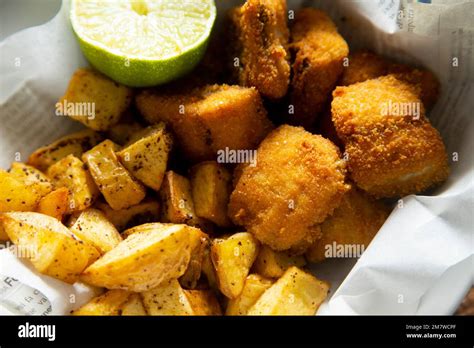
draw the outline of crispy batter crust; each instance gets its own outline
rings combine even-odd
[[[236,86],[220,85],[209,85],[194,89],[191,93],[182,94],[167,91],[162,89],[158,91],[146,90],[139,94],[136,99],[136,103],[140,112],[149,123],[156,123],[162,121],[168,123],[175,134],[177,141],[184,155],[192,161],[212,160],[216,158],[218,150],[225,150],[226,147],[237,150],[248,149],[254,149],[273,127],[268,119],[259,94],[256,89]]]
[[[322,11],[309,8],[304,8],[297,13],[291,32],[292,40],[291,48],[294,53],[295,59],[293,66],[293,72],[291,98],[291,103],[295,108],[295,114],[292,123],[308,127],[312,126],[317,116],[323,109],[324,105],[330,97],[330,93],[334,88],[339,77],[343,70],[343,60],[349,53],[348,45],[338,32],[335,25],[327,14]]]
[[[287,50],[289,35],[287,25],[286,0],[248,0],[244,5],[231,11],[230,15],[235,32],[233,35],[236,40],[233,44],[240,49],[240,64],[238,80],[242,86],[255,86],[261,94],[272,99],[282,98],[287,92],[290,74],[289,57]]]
[[[258,149],[256,167],[248,166],[243,168],[234,191],[231,196],[229,207],[229,215],[236,224],[243,226],[265,244],[276,250],[285,250],[295,247],[299,252],[320,237],[319,224],[338,206],[349,185],[344,184],[345,174],[345,163],[340,159],[338,149],[329,141],[317,135],[313,135],[300,128],[284,125],[275,130],[267,136]]]
[[[344,87],[337,87],[333,93],[332,118],[339,137],[343,142],[348,156],[349,168],[352,178],[359,187],[377,197],[395,197],[420,192],[446,179],[449,172],[445,147],[437,130],[433,128],[424,115],[424,108],[418,96],[418,88],[389,75]],[[418,118],[409,113],[395,113],[395,109],[386,108],[391,104],[392,108],[397,105],[420,105],[420,114]],[[392,112],[385,115],[383,110]]]

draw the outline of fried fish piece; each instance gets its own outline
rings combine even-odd
[[[333,93],[332,118],[339,137],[344,143],[351,177],[358,186],[375,197],[397,197],[420,192],[445,180],[449,172],[446,150],[440,135],[427,119],[423,105],[419,97],[419,88],[389,75],[344,87],[337,87]]]
[[[256,89],[237,86],[219,85],[210,85],[196,88],[190,93],[178,93],[164,89],[154,90],[144,90],[136,97],[136,103],[140,112],[149,123],[166,122],[173,131],[184,155],[193,162],[216,159],[218,150],[242,150],[255,148],[273,127],[263,106],[261,98]]]
[[[322,237],[313,244],[308,250],[305,255],[307,260],[311,262],[316,262],[323,261],[326,257],[326,248],[336,243],[337,246],[342,245],[348,245],[353,246],[362,245],[365,249],[384,223],[388,216],[389,210],[381,201],[376,201],[352,185],[352,189],[345,194],[339,207],[335,209],[334,213],[321,224]]]
[[[392,61],[367,50],[363,50],[354,53],[349,56],[349,65],[345,67],[339,84],[345,86],[390,74],[392,74],[399,79],[419,87],[419,95],[426,109],[429,110],[435,103],[439,95],[440,84],[435,75],[428,70],[415,68],[404,64],[397,64]]]
[[[325,12],[310,8],[305,8],[297,12],[294,23],[291,29],[291,49],[294,53],[295,59],[293,66],[293,76],[291,84],[291,97],[290,101],[294,108],[295,113],[291,123],[310,128],[323,108],[343,71],[343,59],[349,54],[349,48],[343,37],[339,34],[335,25],[331,19]]]
[[[271,132],[260,145],[257,151],[258,155],[257,165],[253,167],[249,165],[243,168],[234,191],[231,195],[229,206],[229,215],[235,224],[243,226],[260,241],[275,250],[286,250],[296,247],[299,252],[304,252],[302,245],[310,244],[320,237],[319,224],[325,220],[339,204],[344,194],[349,188],[345,183],[345,163],[340,159],[337,147],[328,140],[320,136],[311,134],[300,127],[284,125]]]
[[[287,92],[290,74],[289,55],[287,49],[289,37],[289,31],[287,25],[287,9],[285,0],[247,0],[245,4],[230,11],[230,17],[232,25],[232,43],[234,51],[240,60],[237,79],[242,86],[254,86],[263,95],[272,99],[282,98]],[[230,57],[233,64],[235,57]]]

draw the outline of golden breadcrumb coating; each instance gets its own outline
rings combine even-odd
[[[282,98],[287,92],[290,74],[289,55],[287,50],[289,35],[287,24],[286,0],[247,0],[243,6],[231,10],[230,15],[234,31],[233,35],[234,41],[229,44],[234,45],[237,49],[240,60],[238,76],[239,84],[246,86],[254,86],[263,95],[272,99]],[[232,62],[235,57],[231,57]]]
[[[436,77],[432,72],[423,69],[419,69],[403,64],[397,64],[383,57],[369,51],[363,50],[350,55],[349,58],[349,66],[345,67],[343,74],[340,80],[339,84],[345,86],[390,74],[394,75],[399,79],[419,87],[419,95],[426,109],[430,110],[437,100],[439,95],[440,84]]]
[[[294,23],[291,29],[291,49],[294,53],[295,59],[293,66],[293,76],[291,84],[291,103],[295,109],[295,113],[291,123],[310,128],[314,123],[318,115],[323,109],[324,105],[329,99],[339,77],[343,71],[343,60],[350,52],[347,44],[328,15],[322,11],[310,8],[306,8],[297,12]]]
[[[229,217],[238,225],[243,226],[259,240],[276,250],[287,250],[295,246],[301,252],[302,245],[309,245],[321,236],[319,225],[338,206],[342,197],[349,187],[345,183],[345,163],[340,158],[340,154],[336,146],[323,137],[306,132],[303,128],[283,125],[270,133],[260,145],[257,151],[257,164],[254,168],[250,165],[240,168],[237,184],[231,196],[229,206]]]
[[[437,130],[433,128],[425,116],[425,112],[421,101],[418,96],[419,88],[389,75],[344,87],[337,87],[333,93],[332,118],[338,135],[344,144],[352,179],[360,188],[377,197],[396,197],[420,192],[445,180],[449,172],[445,147]]]
[[[268,119],[259,94],[256,89],[237,86],[219,85],[209,85],[207,86],[199,87],[186,94],[171,92],[162,89],[158,90],[144,90],[136,98],[136,104],[140,112],[149,123],[166,122],[173,131],[184,155],[193,162],[216,159],[217,151],[228,149],[233,150],[254,149],[273,127],[272,123]]]
[[[326,251],[328,246],[333,247],[334,242],[338,245],[363,246],[366,248],[379,230],[389,215],[389,210],[387,206],[380,201],[376,201],[363,192],[352,186],[351,190],[344,196],[339,207],[335,209],[333,214],[324,221],[321,226],[322,237],[309,248],[305,255],[308,261],[313,262],[318,262],[323,261],[326,257]]]

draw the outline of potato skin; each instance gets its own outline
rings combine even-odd
[[[69,189],[70,202],[68,205],[68,212],[81,211],[91,206],[99,195],[99,191],[89,172],[85,168],[84,163],[79,159],[72,155],[69,155],[60,160],[48,168],[47,175],[49,176],[56,187],[65,187]]]
[[[258,149],[258,164],[254,167],[248,166],[244,168],[230,199],[229,215],[235,224],[243,226],[260,241],[275,250],[299,249],[298,252],[304,252],[304,248],[320,237],[319,225],[338,205],[349,186],[344,183],[345,175],[345,163],[340,159],[338,149],[329,141],[317,135],[313,135],[300,128],[284,125],[272,132],[261,144]]]
[[[245,4],[232,10],[230,17],[232,21],[234,42],[233,46],[237,48],[236,53],[241,57],[237,77],[240,85],[256,87],[261,94],[272,99],[277,99],[282,97],[286,94],[289,83],[290,72],[288,46],[289,32],[287,25],[287,9],[285,0],[248,0]],[[229,60],[234,62],[235,54]]]
[[[296,267],[291,267],[286,271],[284,275],[273,284],[269,289],[264,292],[253,306],[248,310],[248,315],[314,315],[320,305],[326,299],[329,288],[329,284],[316,278],[310,274],[301,270]]]
[[[389,209],[383,202],[377,201],[353,186],[349,192],[343,197],[341,205],[335,209],[334,213],[321,224],[322,237],[309,248],[305,255],[308,261],[313,262],[319,262],[325,259],[326,246],[330,245],[334,242],[338,245],[362,245],[366,248],[379,230],[387,218],[389,213]]]
[[[342,36],[338,33],[337,28],[328,15],[322,11],[311,8],[304,8],[297,12],[291,32],[292,36],[291,50],[294,52],[295,58],[293,65],[293,77],[291,83],[291,93],[290,100],[294,108],[294,116],[290,119],[291,123],[303,126],[308,129],[312,127],[317,117],[330,97],[339,77],[343,71],[343,60],[349,53],[348,45]]]
[[[151,90],[143,90],[136,98],[137,108],[146,120],[152,124],[163,122],[167,123],[175,135],[176,141],[184,157],[194,163],[206,160],[215,160],[219,150],[231,149],[235,150],[254,149],[258,144],[273,127],[268,118],[260,96],[256,89],[237,86],[219,85],[210,85],[197,88],[188,93],[183,94],[177,93],[172,90],[161,89],[157,91]]]
[[[246,278],[254,261],[257,256],[259,248],[259,242],[249,233],[237,233],[225,239],[218,238],[214,239],[211,248],[211,256],[212,262],[216,271],[218,287],[220,291],[228,298],[236,298],[241,292],[244,286]]]
[[[122,306],[125,305],[132,294],[130,292],[122,290],[109,290],[103,294],[95,297],[85,304],[71,313],[74,316],[116,316],[121,315]]]
[[[126,239],[121,242],[113,249],[104,255],[84,271],[81,277],[82,281],[92,285],[113,289],[120,289],[138,292],[149,290],[170,279],[177,278],[184,274],[191,256],[191,252],[198,244],[203,233],[199,230],[189,226],[154,223],[150,223],[134,227],[124,232]]]
[[[16,244],[19,248],[26,251],[26,257],[30,259],[35,268],[41,273],[45,274],[71,284],[78,280],[78,276],[85,268],[99,257],[98,251],[91,245],[81,240],[71,232],[55,218],[42,214],[31,212],[12,212],[0,214],[0,223],[12,242]]]
[[[133,176],[152,189],[158,191],[161,186],[163,178],[167,165],[169,153],[172,147],[172,137],[165,129],[165,125],[162,123],[147,128],[135,134],[131,139],[124,147],[121,151],[117,152],[117,156],[121,163]]]
[[[132,177],[130,173],[120,164],[115,153],[118,147],[111,140],[105,140],[87,152],[83,154],[82,158],[87,165],[90,173],[100,191],[109,205],[116,210],[124,209],[137,204],[145,198],[146,191],[142,184]]]
[[[333,93],[332,110],[332,118],[339,137],[345,146],[350,174],[356,185],[375,197],[397,197],[420,192],[445,180],[449,173],[446,150],[440,135],[431,125],[425,116],[425,110],[418,96],[419,88],[389,75],[344,87],[337,87]],[[420,115],[384,113],[384,107],[390,103],[397,105],[420,105]]]
[[[78,69],[73,75],[64,96],[59,101],[57,105],[64,105],[64,103],[95,103],[95,113],[94,117],[68,112],[67,107],[62,113],[92,129],[96,131],[103,131],[107,130],[118,122],[123,112],[127,109],[131,102],[132,98],[132,89],[118,84],[105,76],[95,71],[88,69]]]
[[[83,153],[99,143],[102,139],[101,135],[91,130],[83,130],[63,137],[50,144],[35,150],[29,157],[27,163],[28,164],[42,171],[46,171],[48,167],[65,157],[71,155],[80,158]]]

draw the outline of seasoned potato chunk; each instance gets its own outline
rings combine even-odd
[[[143,126],[135,122],[131,123],[120,123],[110,128],[107,133],[107,138],[120,145],[126,145],[136,133],[143,130]]]
[[[94,181],[107,202],[113,209],[118,210],[132,206],[142,201],[146,194],[145,188],[136,180],[130,174],[119,162],[116,156],[117,145],[109,140],[105,140],[84,154],[82,158],[87,165]]]
[[[82,240],[83,240],[94,246],[102,254],[103,254],[111,250],[122,241],[122,237],[111,222],[109,222],[102,212],[96,209],[89,208],[81,212],[80,214],[74,223],[69,229]]]
[[[50,181],[46,175],[36,168],[26,164],[18,162],[13,162],[9,171],[13,176],[14,176],[20,179],[34,191],[38,192],[39,196],[45,196],[53,190],[53,185]]]
[[[246,315],[248,311],[256,302],[259,298],[273,283],[273,281],[256,274],[251,274],[247,276],[247,277],[242,291],[239,296],[234,299],[229,300],[226,310],[226,315]]]
[[[148,313],[155,316],[162,315],[220,315],[221,311],[218,303],[211,291],[199,290],[184,290],[176,279],[172,279],[155,288],[145,292],[141,293],[145,307]]]
[[[40,170],[45,171],[50,166],[59,160],[69,155],[71,155],[80,158],[83,153],[100,142],[102,138],[100,134],[90,130],[84,130],[63,137],[54,142],[49,145],[40,148],[33,152],[29,157],[27,163]]]
[[[295,56],[293,71],[291,98],[291,103],[294,107],[294,113],[292,123],[309,128],[314,125],[315,120],[329,99],[339,77],[343,71],[343,59],[349,54],[349,48],[343,37],[339,34],[335,25],[327,14],[323,11],[311,8],[304,8],[297,12],[292,29],[292,46]]]
[[[200,242],[192,252],[190,260],[188,267],[183,275],[179,280],[181,285],[185,288],[190,289],[194,289],[197,285],[197,283],[201,276],[202,266],[206,251],[210,245],[210,241],[207,235],[203,234],[201,238],[200,237]]]
[[[69,189],[65,187],[62,187],[52,191],[40,199],[36,212],[51,216],[61,221],[63,217],[69,210],[69,204],[70,200],[69,195]]]
[[[129,297],[127,301],[122,305],[120,309],[122,317],[123,316],[144,316],[148,315],[144,307],[143,302],[140,295],[136,293],[132,293]]]
[[[162,219],[164,222],[183,223],[194,226],[198,226],[207,229],[206,222],[196,216],[190,181],[186,178],[172,171],[166,172],[162,186],[160,190],[160,194],[162,205]]]
[[[321,224],[322,237],[309,248],[305,256],[311,262],[319,262],[326,258],[326,252],[332,251],[327,254],[330,257],[342,257],[332,253],[334,245],[337,247],[342,246],[350,247],[351,252],[354,250],[352,257],[357,257],[356,251],[359,246],[366,248],[379,230],[387,218],[389,211],[385,205],[380,201],[376,201],[354,187],[344,196],[340,206],[334,212],[334,213]],[[349,254],[345,256],[351,257]]]
[[[286,271],[284,275],[273,284],[269,289],[264,292],[252,307],[248,310],[248,315],[314,315],[320,305],[326,299],[329,288],[329,283],[319,280],[313,276],[295,267],[291,267]]]
[[[151,223],[135,227],[129,232],[125,231],[126,239],[121,242],[113,249],[104,255],[85,270],[81,278],[85,282],[96,286],[105,287],[109,289],[121,289],[139,292],[149,290],[170,279],[177,278],[184,274],[190,259],[192,250],[200,243],[202,232],[195,228],[184,225],[175,225],[155,223]]]
[[[186,157],[193,161],[215,160],[218,152],[226,149],[235,150],[254,149],[258,144],[272,128],[272,124],[268,119],[259,94],[256,89],[236,86],[218,85],[198,87],[190,93],[182,94],[177,94],[171,91],[160,91],[146,90],[137,95],[136,102],[139,111],[149,123],[167,122],[176,136],[177,143]]]
[[[132,89],[118,84],[98,72],[87,69],[78,69],[74,74],[71,79],[65,94],[56,105],[62,113],[96,131],[104,131],[108,129],[119,121],[122,114],[130,105],[132,98]]]
[[[87,303],[72,312],[72,315],[77,316],[90,316],[94,315],[99,316],[116,316],[121,315],[122,309],[127,302],[131,295],[131,293],[123,290],[110,290],[101,295],[97,296],[92,299]]]
[[[194,166],[191,170],[191,177],[192,195],[196,213],[197,216],[201,217],[213,222],[217,225],[223,227],[228,227],[231,223],[227,215],[227,208],[232,188],[232,175],[228,172],[226,168],[213,161],[207,161]]]
[[[15,211],[33,211],[36,209],[37,205],[41,198],[41,194],[34,190],[22,180],[12,174],[0,169],[0,212]]]
[[[84,163],[79,159],[72,155],[69,155],[49,167],[47,174],[49,176],[56,187],[65,187],[69,189],[70,196],[69,211],[70,212],[83,210],[91,206],[97,197],[99,192],[90,174],[85,168]]]
[[[94,206],[98,209],[101,210],[108,220],[120,231],[122,231],[127,228],[151,222],[159,222],[160,218],[160,205],[158,201],[150,198],[146,198],[138,204],[123,209],[117,210],[112,209],[107,203],[99,202]]]
[[[344,194],[350,188],[345,183],[345,162],[341,159],[338,148],[328,140],[318,135],[313,135],[301,128],[283,125],[268,135],[258,148],[258,163],[254,167],[247,165],[243,169],[230,199],[229,208],[229,215],[235,224],[243,226],[260,241],[275,250],[287,250],[291,248],[293,252],[304,252],[306,247],[320,237],[319,224],[327,218],[339,204]]]
[[[211,259],[216,270],[218,285],[221,292],[228,298],[236,298],[241,292],[244,286],[245,280],[253,263],[257,256],[259,247],[258,241],[249,233],[237,233],[226,239],[214,239],[211,249]]]
[[[165,125],[161,123],[157,125],[149,127],[134,135],[130,141],[117,155],[122,165],[144,184],[149,187],[157,191],[160,189],[166,169],[169,155],[172,145],[172,140],[171,136],[165,129]]]
[[[265,276],[263,277],[277,278],[281,277],[288,268],[292,266],[303,267],[306,263],[305,258],[300,255],[291,255],[286,252],[279,252],[273,250],[267,246],[262,246],[256,259],[253,266],[254,271],[260,275]]]
[[[99,257],[98,251],[91,245],[81,240],[71,232],[55,218],[42,214],[30,212],[14,212],[8,213],[0,214],[0,222],[12,242],[25,251],[25,255],[39,272],[72,284],[78,279],[78,275],[90,264]]]

